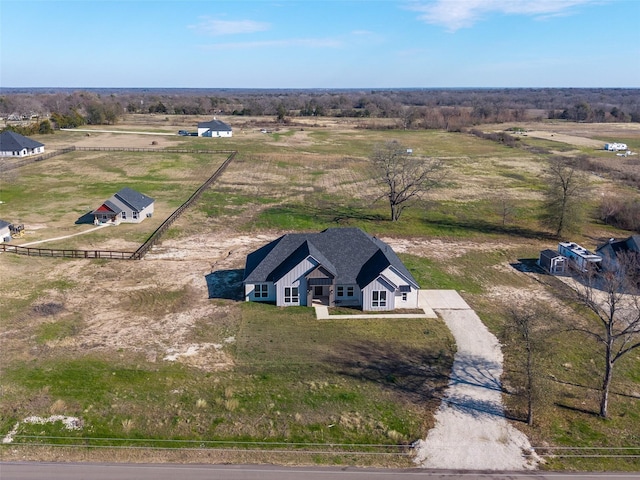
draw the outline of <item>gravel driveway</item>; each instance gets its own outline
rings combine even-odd
[[[539,461],[525,435],[508,423],[505,417],[501,395],[502,354],[498,340],[486,327],[477,315],[455,291],[433,291],[420,291],[420,302],[425,302],[442,317],[456,340],[457,348],[448,387],[440,407],[436,414],[436,424],[425,439],[418,441],[416,463],[425,468],[514,470],[535,469]]]

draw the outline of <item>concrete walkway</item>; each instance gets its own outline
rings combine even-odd
[[[423,310],[424,314],[390,314],[380,313],[376,314],[330,315],[327,306],[318,305],[314,305],[316,316],[316,318],[320,320],[335,319],[373,319],[377,318],[394,319],[404,319],[427,318],[433,319],[437,318],[437,315],[426,300],[426,297],[422,296],[423,292],[422,289],[419,293],[419,297],[418,302],[419,308]]]

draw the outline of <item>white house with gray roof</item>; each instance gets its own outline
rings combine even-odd
[[[123,223],[141,223],[144,219],[153,216],[154,206],[154,199],[151,198],[128,187],[125,187],[108,199],[98,208],[92,212],[94,219],[94,224],[100,224],[111,223],[116,224]]]
[[[221,121],[214,118],[214,119],[208,122],[199,122],[197,125],[197,136],[202,137],[232,137],[232,127],[225,123]]]
[[[0,219],[0,243],[7,242],[11,241],[11,233],[10,226],[11,228],[11,223]]]
[[[45,149],[43,144],[15,132],[8,130],[0,133],[0,157],[24,157],[44,153]]]
[[[351,306],[360,308],[365,311],[384,311],[405,308],[418,308],[419,285],[389,245],[357,228],[330,228],[318,233],[297,233],[284,235],[248,255],[243,280],[245,301],[250,301],[274,303],[278,306],[310,306],[315,303],[330,306]]]

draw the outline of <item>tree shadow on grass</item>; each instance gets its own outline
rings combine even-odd
[[[555,405],[560,408],[578,413],[585,414],[595,417],[599,417],[599,413],[593,410],[583,409],[584,408],[575,407],[560,403],[556,402]]]
[[[209,298],[216,298],[234,300],[242,300],[243,296],[242,287],[242,280],[244,273],[244,269],[235,269],[233,270],[222,270],[214,271],[206,275],[205,277],[208,289]]]
[[[549,274],[545,270],[538,265],[538,259],[534,258],[526,258],[521,259],[517,259],[517,262],[510,263],[511,267],[522,273],[526,273]]]
[[[448,381],[448,377],[452,360],[452,354],[446,351],[432,352],[404,347],[400,348],[396,345],[367,341],[346,342],[339,346],[326,360],[335,366],[336,373],[362,381],[373,383],[387,390],[400,394],[414,402],[421,403],[440,399]]]
[[[466,219],[428,219],[423,221],[430,227],[436,226],[444,230],[448,229],[457,230],[470,230],[485,234],[496,234],[509,235],[527,238],[551,240],[556,241],[556,237],[550,233],[515,225],[501,225],[488,222],[478,218],[470,218]]]
[[[396,345],[367,341],[343,343],[336,351],[342,353],[334,353],[325,360],[336,366],[336,373],[362,381],[373,383],[389,391],[396,393],[417,404],[436,406],[442,400],[442,405],[475,418],[498,417],[519,420],[508,416],[504,410],[501,399],[502,390],[498,374],[501,365],[474,356],[458,359],[451,370],[453,357],[450,351],[429,352],[420,349],[400,348]]]
[[[336,204],[323,201],[319,201],[312,204],[306,204],[284,205],[270,209],[271,215],[275,217],[282,216],[289,218],[309,218],[319,222],[323,222],[327,224],[333,224],[348,225],[356,221],[376,222],[388,219],[377,213],[371,213],[368,208],[364,207],[352,206]]]

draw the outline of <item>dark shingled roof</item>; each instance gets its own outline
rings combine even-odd
[[[136,211],[141,211],[153,203],[154,199],[149,197],[134,190],[126,186],[114,195],[115,198],[121,201]]]
[[[7,130],[0,134],[0,151],[19,151],[23,149],[34,149],[45,145],[15,132]]]
[[[392,249],[387,244],[357,228],[330,228],[318,233],[286,234],[248,255],[246,263],[244,281],[250,283],[276,281],[306,257],[310,255],[335,276],[337,284],[357,284],[362,288],[370,283],[387,267],[392,266],[412,283],[418,286],[416,281]]]
[[[636,234],[622,240],[612,240],[605,244],[598,247],[597,251],[601,251],[611,248],[612,253],[616,255],[620,252],[640,252],[640,235]]]
[[[3,229],[11,225],[11,223],[3,220],[0,220],[0,229]]]
[[[233,129],[229,125],[219,120],[214,119],[208,122],[200,122],[197,124],[198,128],[207,128],[214,131],[230,131]]]

